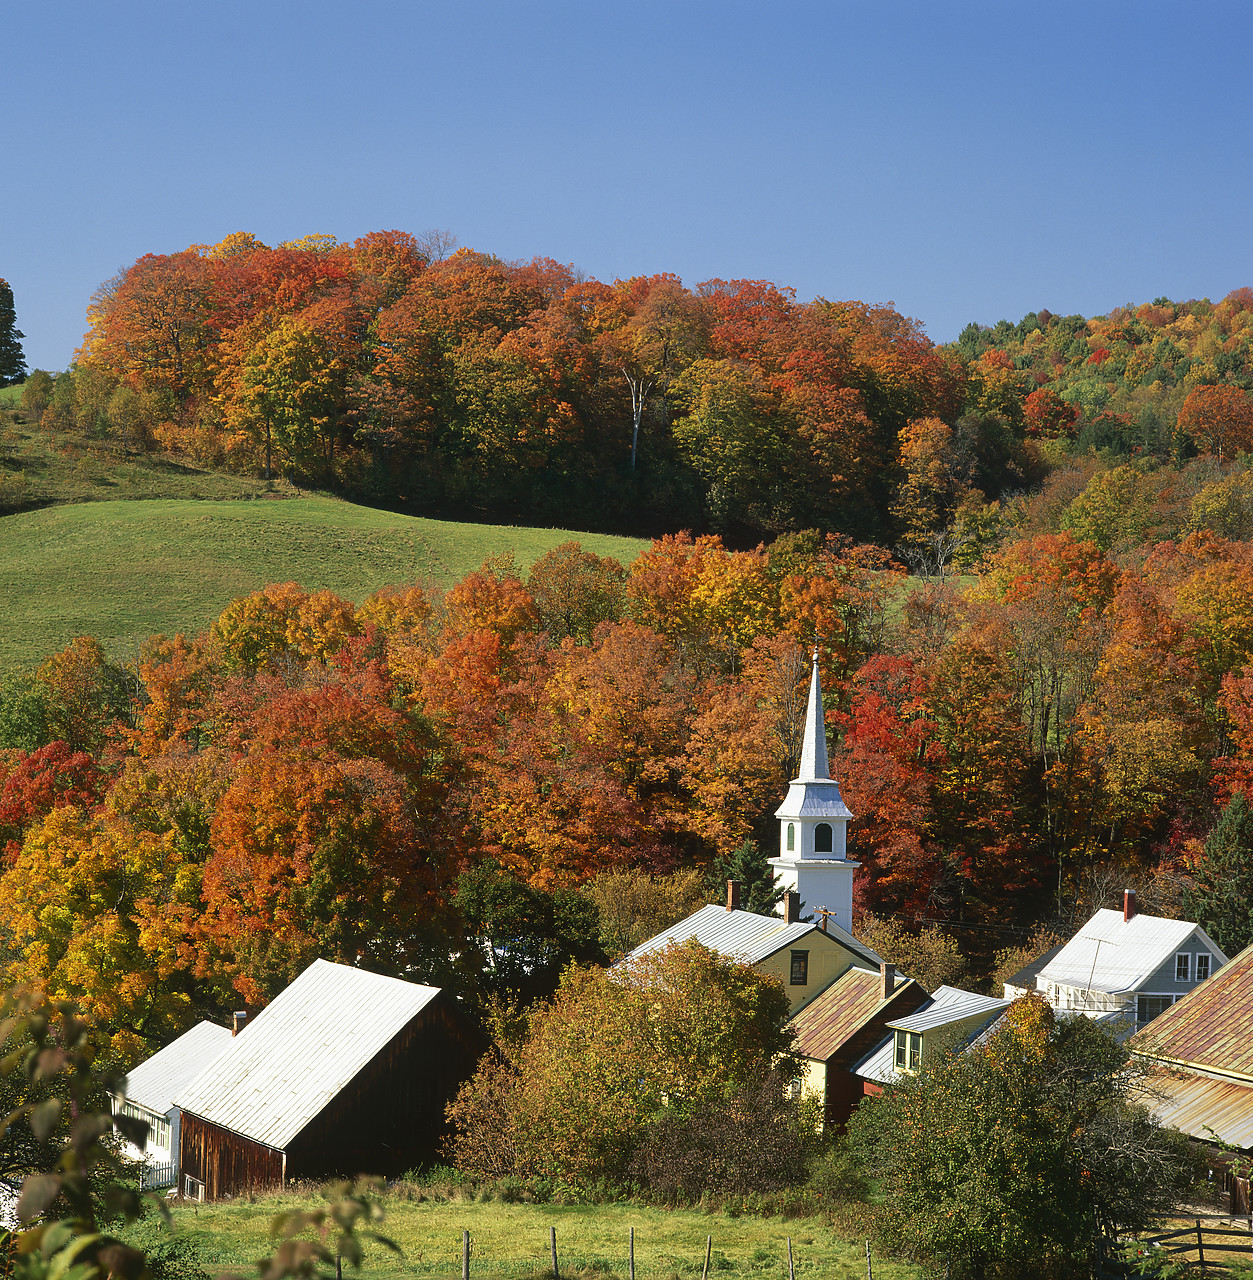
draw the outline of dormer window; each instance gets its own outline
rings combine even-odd
[[[895,1065],[898,1070],[916,1070],[921,1065],[922,1053],[922,1033],[897,1030],[895,1034]]]
[[[1191,980],[1191,955],[1187,953],[1180,953],[1176,955],[1176,981],[1186,982]]]
[[[1210,964],[1211,958],[1208,953],[1197,953],[1195,960],[1195,978],[1197,982],[1205,981],[1210,975]]]
[[[827,823],[818,823],[814,830],[814,846],[815,852],[824,853],[832,853],[833,845],[833,834],[831,825]]]

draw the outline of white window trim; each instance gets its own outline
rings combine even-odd
[[[1198,982],[1206,980],[1210,977],[1213,971],[1213,958],[1210,953],[1204,951],[1196,954],[1194,961],[1194,980]],[[1206,970],[1204,978],[1200,976],[1199,970],[1202,961],[1204,961]]]
[[[1192,964],[1193,956],[1189,953],[1176,953],[1175,981],[1192,982]],[[1183,971],[1181,975],[1181,960]]]

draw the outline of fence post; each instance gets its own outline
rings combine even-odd
[[[794,1264],[793,1257],[792,1240],[790,1236],[787,1239],[788,1261],[788,1270],[789,1280],[795,1280]]]
[[[873,1280],[872,1264],[870,1247],[870,1243],[868,1239],[865,1240],[865,1251],[867,1275],[867,1280]]]
[[[1199,1266],[1204,1270],[1205,1266],[1203,1244],[1203,1240],[1200,1219],[1196,1219],[1196,1229]]]
[[[462,1280],[469,1280],[470,1260],[470,1234],[468,1229],[463,1230],[462,1253]]]
[[[550,1226],[550,1241],[552,1268],[554,1279],[555,1280],[559,1277],[558,1265],[558,1260],[556,1238],[556,1228]]]
[[[706,1251],[703,1269],[702,1270],[702,1280],[708,1280],[708,1275],[711,1257],[711,1235],[707,1235]]]
[[[629,1227],[629,1280],[635,1280],[635,1265],[634,1242],[634,1226]]]

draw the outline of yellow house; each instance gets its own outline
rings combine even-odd
[[[738,885],[730,881],[727,905],[708,905],[640,945],[626,957],[626,962],[671,944],[695,940],[720,953],[748,963],[758,971],[778,977],[789,997],[793,1014],[853,967],[877,973],[882,960],[873,951],[829,918],[825,926],[795,919],[798,906],[794,895],[789,895],[790,916],[760,915],[737,907]]]

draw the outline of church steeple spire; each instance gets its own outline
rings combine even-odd
[[[843,929],[851,929],[852,879],[859,864],[846,858],[846,826],[852,815],[842,799],[838,783],[830,775],[817,652],[815,648],[798,775],[791,781],[785,800],[775,812],[780,821],[780,856],[769,861],[776,870],[776,880],[781,889],[798,891],[808,912],[825,907]]]
[[[825,723],[818,665],[818,649],[814,647],[811,676],[803,738],[798,781],[823,780],[831,779],[827,749]]]

